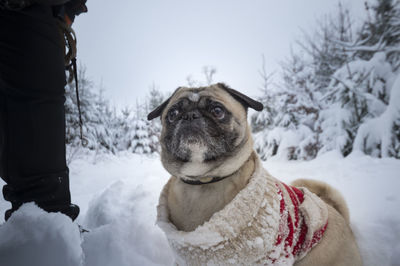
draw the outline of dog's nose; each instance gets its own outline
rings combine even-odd
[[[185,120],[191,121],[192,120],[200,118],[200,116],[201,116],[199,111],[195,110],[187,112],[184,114],[183,113],[182,119]]]

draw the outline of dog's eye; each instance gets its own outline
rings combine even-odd
[[[218,119],[223,119],[225,115],[225,111],[221,107],[217,106],[217,107],[212,108],[211,112],[213,116],[217,118]]]
[[[179,114],[179,110],[175,108],[174,108],[170,110],[169,110],[168,114],[168,118],[169,122],[173,122]]]

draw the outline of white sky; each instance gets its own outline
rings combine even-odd
[[[190,74],[195,79],[203,81],[202,67],[208,64],[217,68],[214,82],[225,82],[233,88],[255,97],[262,82],[257,71],[261,68],[261,55],[265,54],[267,71],[272,72],[279,69],[279,63],[289,54],[291,45],[301,36],[302,29],[309,32],[324,15],[335,12],[338,4],[337,0],[283,0],[279,1],[263,0],[143,0],[120,0],[116,1],[96,0],[88,0],[89,13],[76,17],[74,27],[78,37],[78,60],[87,67],[87,74],[97,85],[102,84],[105,90],[105,94],[112,102],[120,107],[135,104],[144,100],[150,85],[154,82],[162,91],[170,92],[182,85],[187,85],[186,78]],[[364,0],[343,0],[344,5],[349,7],[356,23],[364,13]]]

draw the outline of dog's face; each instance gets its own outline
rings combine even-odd
[[[233,173],[235,168],[239,169],[240,165],[226,165],[240,162],[242,157],[246,157],[249,149],[252,144],[247,118],[247,108],[251,107],[257,110],[262,109],[262,104],[253,100],[223,84],[218,84],[207,87],[193,88],[179,87],[170,98],[148,116],[150,120],[160,115],[163,127],[160,139],[162,151],[161,156],[164,167],[174,176],[190,179],[197,179],[212,176],[219,176]]]

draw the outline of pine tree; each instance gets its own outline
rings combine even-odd
[[[376,157],[391,157],[400,158],[400,108],[399,104],[400,100],[400,75],[397,75],[396,81],[394,83],[391,90],[391,97],[388,105],[384,112],[380,115],[367,121],[367,122],[361,125],[358,131],[354,144],[354,149]]]
[[[357,43],[359,47],[357,50],[360,57],[364,59],[368,59],[372,57],[375,52],[381,51],[386,48],[392,49],[398,52],[398,48],[400,43],[400,5],[398,0],[377,0],[376,4],[372,5],[371,8],[366,1],[366,9],[368,13],[368,21],[363,26],[359,34],[360,37]],[[392,64],[394,60],[398,61],[398,54],[391,57],[390,55],[390,61]]]
[[[96,94],[93,102],[96,114],[95,130],[95,134],[97,142],[96,149],[98,150],[109,151],[116,154],[117,150],[115,144],[115,117],[116,117],[115,113],[111,108],[109,102],[105,99],[103,94],[104,90],[101,88],[97,96]]]
[[[399,1],[379,0],[368,9],[369,17],[360,30],[355,34],[352,29],[351,14],[340,5],[336,16],[327,20],[311,35],[305,34],[303,40],[298,42],[300,49],[292,54],[282,65],[282,82],[262,96],[262,100],[271,105],[268,112],[255,115],[252,119],[253,126],[256,130],[256,146],[263,160],[275,155],[289,159],[310,159],[321,153],[332,150],[339,150],[345,156],[356,150],[375,156],[399,156],[399,126],[400,115],[395,107],[399,104],[394,83],[400,69],[400,22]]]
[[[128,135],[131,139],[129,150],[133,152],[133,153],[144,154],[148,154],[154,152],[154,150],[152,150],[151,144],[151,138],[149,130],[150,123],[149,123],[144,119],[136,119],[132,121],[132,129]]]
[[[353,37],[352,28],[352,23],[348,9],[344,8],[339,2],[336,14],[333,16],[327,16],[319,20],[317,29],[311,34],[304,32],[303,40],[297,42],[303,50],[298,55],[303,52],[309,58],[313,74],[314,83],[317,87],[317,90],[321,90],[322,92],[326,89],[330,82],[331,75],[347,61],[349,56],[341,44],[344,43],[351,42]]]
[[[348,44],[347,48],[355,52],[355,54],[362,58],[369,58],[365,68],[369,71],[368,76],[368,80],[362,88],[369,108],[369,115],[364,123],[360,125],[354,140],[354,149],[378,157],[386,157],[390,156],[400,158],[400,137],[399,130],[400,112],[398,108],[400,98],[399,94],[400,88],[399,68],[400,64],[400,1],[378,0],[376,4],[370,9],[367,4],[367,10],[369,13],[369,20],[364,25],[360,34],[360,41],[352,46]]]
[[[275,105],[274,107],[275,101],[275,94],[270,90],[274,90],[272,78],[274,73],[268,74],[266,70],[266,64],[264,55],[262,55],[262,67],[259,73],[262,80],[262,85],[260,89],[262,95],[257,99],[262,103],[264,107],[262,111],[255,113],[251,116],[251,120],[252,130],[255,134],[256,133],[261,131],[272,127],[274,122],[274,117],[277,115]]]

